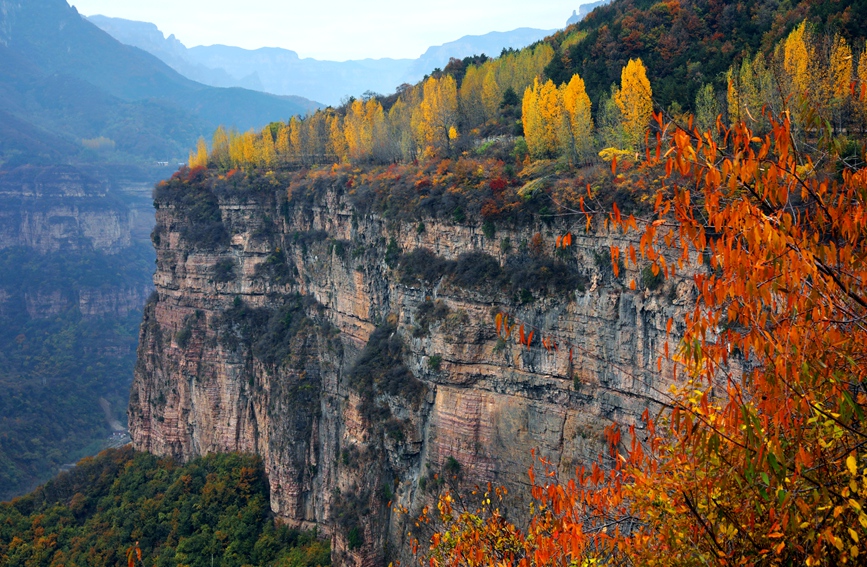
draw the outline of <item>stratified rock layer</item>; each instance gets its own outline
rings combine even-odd
[[[603,449],[602,431],[610,423],[630,424],[668,388],[656,372],[668,318],[679,314],[689,300],[690,285],[667,282],[656,291],[642,290],[640,271],[629,271],[616,280],[611,273],[609,248],[618,237],[601,231],[576,237],[564,260],[582,273],[587,284],[561,294],[535,292],[531,301],[483,282],[463,289],[447,277],[434,282],[403,283],[396,258],[421,247],[451,261],[468,252],[484,252],[504,263],[511,242],[516,249],[535,239],[537,253],[553,254],[555,237],[568,226],[497,227],[496,238],[485,238],[480,228],[426,218],[424,224],[395,222],[354,210],[336,188],[321,200],[301,206],[286,203],[285,193],[219,196],[219,210],[230,244],[202,249],[184,238],[188,218],[169,199],[157,200],[157,298],[146,306],[130,410],[130,426],[136,448],[185,459],[215,451],[253,451],[264,457],[272,488],[272,509],[286,522],[331,533],[336,564],[383,565],[394,559],[408,559],[407,518],[433,499],[434,475],[456,476],[465,487],[490,481],[524,495],[534,451],[567,475],[579,464],[593,462]],[[530,349],[498,337],[493,318],[501,310],[561,344],[549,352],[535,339]],[[372,390],[355,363],[361,357],[378,377]],[[405,345],[395,361],[382,354],[393,339]],[[420,309],[434,303],[440,314],[423,320]],[[283,333],[280,321],[293,321],[296,331]],[[634,278],[639,281],[637,292],[622,284]],[[291,312],[285,304],[311,298]],[[403,376],[395,385],[386,377]],[[400,506],[410,515],[392,512]]]

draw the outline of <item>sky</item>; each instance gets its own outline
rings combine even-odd
[[[231,45],[251,49],[262,47],[281,47],[295,51],[302,57],[339,61],[368,58],[417,58],[430,46],[443,44],[466,35],[479,35],[492,31],[507,31],[520,27],[555,29],[565,27],[566,20],[583,0],[544,0],[534,3],[523,0],[439,0],[434,2],[398,1],[323,0],[299,2],[291,0],[68,0],[84,15],[102,15],[155,23],[166,36],[173,34],[188,47],[217,44]]]

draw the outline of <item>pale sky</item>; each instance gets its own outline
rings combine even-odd
[[[521,27],[555,29],[564,27],[567,19],[580,4],[591,0],[544,0],[537,2],[522,0],[440,0],[436,2],[417,2],[342,0],[297,1],[275,0],[68,0],[83,14],[88,16],[96,14],[155,23],[166,36],[173,34],[187,46],[222,44],[252,49],[263,47],[280,47],[296,51],[302,57],[335,60],[390,57],[395,58],[416,58],[430,46],[443,44],[466,35],[479,35],[492,31],[506,31]]]

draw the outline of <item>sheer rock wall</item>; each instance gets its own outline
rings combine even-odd
[[[498,226],[495,238],[486,238],[480,227],[439,220],[401,222],[355,211],[338,188],[308,206],[289,205],[283,192],[217,197],[229,245],[202,249],[183,238],[185,217],[171,202],[158,202],[156,298],[146,306],[130,409],[130,426],[136,449],[187,459],[214,451],[249,451],[261,454],[271,481],[273,511],[287,522],[332,534],[334,561],[339,565],[383,565],[408,556],[407,520],[434,499],[435,473],[469,486],[489,481],[508,486],[519,501],[525,492],[534,450],[568,476],[577,464],[593,462],[603,449],[602,431],[610,423],[632,424],[669,386],[654,372],[665,340],[666,321],[692,304],[690,284],[667,282],[655,291],[631,290],[622,283],[641,274],[633,270],[616,281],[605,264],[610,246],[624,236],[602,231],[577,235],[566,260],[583,273],[588,284],[566,293],[535,294],[534,301],[520,303],[512,293],[483,286],[461,288],[445,277],[434,283],[402,282],[394,255],[423,247],[446,259],[455,259],[465,252],[484,251],[504,263],[505,237],[517,248],[539,234],[544,241],[543,254],[554,254],[554,240],[568,225]],[[399,360],[422,385],[421,389],[379,387],[373,397],[358,386],[353,367],[377,328],[391,328],[404,346]],[[263,346],[226,319],[241,307],[274,314],[295,294],[314,299],[303,307],[311,324],[286,340],[280,360],[263,359]],[[500,309],[556,338],[573,343],[572,362],[566,347],[548,353],[536,340],[530,349],[497,338],[493,315]],[[447,307],[441,317],[421,321],[420,308],[427,300]],[[256,336],[272,332],[273,318]],[[409,515],[393,512],[399,506],[409,509]]]

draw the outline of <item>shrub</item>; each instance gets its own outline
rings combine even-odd
[[[213,281],[216,283],[225,283],[235,279],[235,263],[233,259],[229,258],[225,258],[218,261],[215,266]]]

